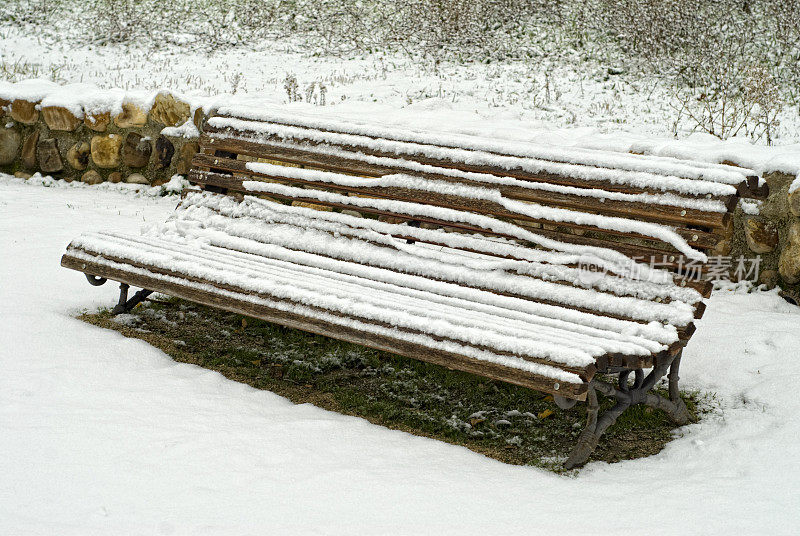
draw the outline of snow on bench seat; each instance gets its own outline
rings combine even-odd
[[[283,205],[249,196],[240,201],[221,194],[189,193],[171,219],[140,237],[98,232],[82,236],[71,243],[61,263],[82,271],[284,323],[287,314],[312,320],[314,326],[298,323],[304,329],[376,346],[427,360],[422,349],[440,352],[430,359],[450,367],[484,374],[568,397],[581,398],[599,363],[652,364],[653,356],[673,352],[680,343],[678,326],[689,325],[701,296],[696,291],[674,285],[671,280],[661,284],[625,279],[610,275],[583,288],[565,283],[577,272],[570,264],[575,255],[531,249],[482,237],[416,228],[299,206]],[[505,260],[422,243],[411,244],[392,235],[402,228],[414,235],[434,234],[470,245],[470,250],[525,250],[533,260]]]

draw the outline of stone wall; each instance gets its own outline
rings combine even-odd
[[[203,120],[203,112],[199,109],[192,113],[190,105],[167,93],[161,93],[156,96],[150,109],[146,110],[133,103],[123,103],[119,113],[101,112],[96,114],[84,113],[81,118],[65,107],[53,106],[41,106],[39,102],[18,99],[12,101],[0,99],[0,171],[25,178],[36,172],[69,181],[80,180],[89,184],[97,184],[105,181],[147,184],[155,186],[165,183],[175,174],[186,175],[192,157],[198,150],[196,138]]]
[[[736,210],[734,221],[734,239],[730,254],[735,258],[741,256],[750,257],[761,256],[759,281],[771,288],[779,285],[788,290],[795,300],[800,297],[798,290],[800,286],[800,189],[789,194],[790,187],[795,180],[799,180],[795,176],[774,171],[764,176],[770,188],[770,194],[767,200],[760,204],[757,214],[747,214],[741,207]]]

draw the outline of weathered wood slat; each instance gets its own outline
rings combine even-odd
[[[422,144],[453,149],[463,149],[463,146],[440,139],[434,143],[429,141],[420,141],[397,134],[395,130],[390,136],[385,132],[378,135],[367,132],[360,128],[357,135],[376,140],[383,138],[397,141]],[[737,187],[740,197],[766,197],[770,191],[767,183],[759,187],[759,177],[750,174],[743,183]],[[568,159],[553,156],[547,159],[551,162],[589,167],[601,167],[607,169],[616,169],[609,165],[603,165],[596,163],[578,163]],[[479,151],[500,156],[508,156],[520,158],[526,158],[524,154],[507,150],[501,150],[485,147],[481,147]],[[283,118],[277,124],[303,128],[310,128],[305,122]],[[254,119],[244,116],[236,116],[220,112],[216,117],[231,119],[240,119],[248,121],[254,121]],[[339,133],[335,130],[317,125],[312,128],[316,131],[330,133]],[[720,165],[740,169],[742,167],[725,160]],[[645,154],[629,152],[624,154],[647,158]],[[693,164],[704,167],[710,165],[701,161]],[[210,126],[212,130],[218,127]],[[733,205],[728,210],[733,210]]]
[[[766,181],[763,185],[759,186],[759,177],[753,176],[749,176],[747,182],[747,189],[739,193],[741,197],[755,199],[763,200],[767,198],[769,194],[769,187]]]
[[[470,285],[461,281],[460,285],[467,286],[500,295],[512,297],[546,305],[568,309],[623,320],[646,323],[646,321],[608,312],[603,312],[596,309],[585,307],[580,307],[565,301],[560,301],[538,298],[519,293],[505,292],[482,284]],[[395,267],[380,265],[374,265],[364,260],[362,264],[400,273],[409,273]],[[694,306],[694,317],[697,319],[701,318],[706,306],[701,302],[697,302]],[[574,286],[571,282],[563,281],[556,281],[546,280],[550,284],[556,284],[568,287]],[[374,247],[386,248],[387,252],[393,251],[387,245],[371,242]],[[452,281],[434,276],[428,276],[429,279],[451,283]],[[517,274],[521,277],[527,277],[544,281],[543,279],[530,275]],[[317,250],[314,254],[322,257],[333,258]],[[610,292],[594,290],[609,296],[616,296]],[[678,327],[679,331],[685,331],[686,327]],[[668,299],[662,303],[669,303]],[[284,245],[288,249],[292,249]]]
[[[607,191],[636,194],[641,193],[664,193],[660,189],[638,187],[627,184],[618,184],[601,180],[581,179],[573,176],[561,175],[545,172],[532,173],[519,169],[507,169],[490,166],[436,159],[416,154],[399,154],[376,151],[364,146],[341,146],[331,144],[337,149],[353,152],[357,151],[369,156],[396,159],[400,158],[440,168],[493,175],[501,177],[512,177],[523,181],[538,182],[590,189],[602,188]],[[259,133],[250,133],[229,128],[219,128],[209,124],[205,132],[209,138],[203,141],[212,147],[230,147],[240,154],[246,154],[248,148],[239,141],[252,143],[249,147],[255,157],[264,150],[258,150],[258,145],[289,145],[293,148],[311,150],[315,147],[325,148],[326,144],[300,137],[296,138],[284,138],[274,135]],[[745,183],[735,187],[739,191],[748,191]],[[665,190],[680,195],[686,195],[674,190]]]
[[[146,265],[131,259],[114,256],[84,248],[77,248],[71,251],[80,251],[93,256],[102,256],[103,259],[149,271],[154,274],[170,276],[198,284],[215,287],[222,290],[255,296],[274,301],[286,303],[292,303],[266,294],[249,291],[227,284],[202,280],[182,273]],[[521,355],[479,344],[470,344],[471,347],[498,355],[510,357],[554,367],[575,374],[588,381],[596,369],[595,364],[584,367],[574,367],[557,363],[535,356]],[[628,355],[616,353],[615,358],[631,367],[637,368],[651,356],[644,356]],[[369,323],[376,325],[416,335],[423,335],[423,333],[404,328],[400,328],[381,322],[373,320]],[[427,335],[438,340],[464,344],[464,342],[442,337]],[[308,308],[320,312],[330,312],[315,306],[303,305]],[[355,318],[364,323],[365,319]]]
[[[674,223],[680,226],[692,225],[705,230],[723,229],[727,227],[730,217],[729,212],[708,212],[690,208],[682,208],[656,202],[648,203],[595,198],[590,196],[570,195],[564,193],[480,182],[433,173],[413,172],[424,178],[496,189],[506,198],[598,214],[615,215],[621,217],[634,217],[640,220],[658,223]],[[241,154],[254,158],[269,159],[291,165],[302,165],[333,172],[369,177],[378,177],[389,174],[410,173],[407,169],[397,166],[381,166],[336,155],[322,155],[306,150],[243,142],[232,138],[214,141],[215,145],[227,146],[230,150],[242,150],[241,144],[246,148]],[[194,165],[208,169],[215,169],[223,171],[246,171],[245,163],[205,154],[196,156]],[[722,201],[730,212],[735,206],[735,196],[730,196]]]
[[[684,279],[679,274],[675,274],[675,284],[679,286],[691,288],[697,291],[704,299],[710,296],[713,286],[711,281],[704,279]],[[450,248],[452,247],[443,241],[429,238],[424,239],[417,236],[413,236],[401,228],[391,234],[391,236],[400,240],[404,240],[409,243],[420,242],[444,248]],[[499,254],[484,250],[479,250],[461,246],[460,250],[469,253],[510,260],[525,261],[526,259],[521,256]],[[203,192],[199,189],[185,189],[180,196],[183,198],[192,193]],[[240,201],[245,197],[241,192],[231,192],[226,194]],[[419,221],[409,217],[403,218],[396,218],[407,222]],[[579,267],[575,264],[565,264],[564,267],[575,268]]]
[[[393,237],[411,243],[419,242],[433,245],[448,249],[453,249],[453,247],[445,242],[443,238],[438,240],[428,238],[424,239],[412,235],[398,230],[398,232],[392,234]],[[460,246],[458,250],[475,254],[525,262],[529,262],[523,256],[505,255],[497,254],[483,250],[467,248]],[[554,279],[545,279],[530,274],[520,273],[516,275],[524,277],[528,277],[566,286],[574,286],[574,284],[566,280]],[[359,237],[358,239],[379,248],[384,248],[389,252],[394,252],[394,250],[385,244]],[[634,296],[635,293],[621,293],[615,294],[610,291],[595,289],[598,292],[605,294],[617,296]],[[708,283],[696,290],[702,295],[702,291],[708,291],[711,285],[709,281],[704,283]],[[575,264],[565,264],[560,266],[575,269],[580,268]],[[704,305],[700,302],[696,302],[695,307],[704,310]],[[669,297],[663,297],[662,303],[670,303]],[[221,214],[217,210],[205,207],[206,209]],[[325,255],[316,251],[316,255]],[[548,264],[545,260],[541,264]],[[357,229],[363,229],[363,227],[357,227]],[[355,234],[349,235],[355,237]]]
[[[625,236],[638,239],[642,242],[651,246],[633,243],[629,244],[615,240],[594,236],[579,236],[572,233],[555,230],[549,230],[533,226],[539,222],[532,219],[524,220],[516,214],[507,213],[506,220],[512,220],[517,225],[542,236],[569,243],[595,245],[623,252],[630,257],[639,257],[645,259],[666,257],[665,267],[679,266],[681,256],[674,248],[660,249],[655,248],[661,243],[649,237],[612,232],[602,229],[574,226],[569,228],[589,229],[606,235]],[[328,206],[342,210],[355,210],[364,213],[427,223],[433,225],[492,236],[498,236],[511,239],[516,239],[511,236],[467,224],[440,220],[422,216],[411,216],[383,210],[366,207],[358,207],[345,203],[319,200],[311,196],[306,197],[290,196],[274,193],[267,193],[268,197],[290,201],[297,201],[314,205]],[[189,180],[195,183],[253,195],[258,192],[250,192],[242,186],[242,177],[198,170],[194,170],[190,173]],[[278,178],[274,181],[289,184],[304,182],[293,179]],[[413,200],[423,203],[426,201],[420,197]]]
[[[581,244],[611,249],[636,259],[657,259],[660,267],[673,270],[688,265],[683,256],[675,252],[636,244],[629,244],[586,236],[581,236],[538,228],[530,228],[530,230],[546,238],[574,244]],[[269,197],[289,202],[297,201],[315,205],[327,206],[342,210],[350,210],[356,208],[362,213],[399,219],[411,222],[421,222],[450,229],[516,240],[516,237],[470,225],[417,216],[405,216],[383,210],[361,207],[356,207],[346,204],[330,202],[323,202],[311,197],[293,197],[270,193]],[[189,177],[190,181],[213,188],[211,191],[227,194],[229,190],[241,192],[248,192],[241,188],[241,180],[228,175],[223,175],[193,169]],[[708,282],[681,278],[680,284],[693,288],[707,294],[710,290]],[[696,265],[702,276],[706,269],[704,265]]]
[[[394,187],[357,187],[275,176],[250,170],[246,166],[247,162],[219,157],[210,157],[199,154],[193,161],[193,166],[224,174],[230,173],[245,180],[245,176],[257,180],[261,179],[288,184],[302,184],[329,191],[354,193],[389,199],[403,200],[433,205],[458,210],[463,210],[505,218],[525,221],[542,224],[556,224],[570,229],[593,230],[620,236],[631,236],[644,240],[652,240],[652,238],[632,233],[626,233],[567,222],[560,222],[539,218],[535,218],[509,211],[502,206],[486,201],[468,199]],[[727,227],[722,227],[708,231],[686,227],[687,223],[677,227],[674,230],[691,245],[699,249],[708,249],[717,244]],[[596,207],[592,210],[583,210],[572,208],[558,207],[569,210],[593,214],[600,213]],[[239,186],[239,191],[246,191],[243,187]],[[238,189],[232,185],[228,189]],[[647,220],[636,217],[642,221]],[[677,215],[678,211],[672,210]]]

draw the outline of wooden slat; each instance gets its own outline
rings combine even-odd
[[[212,286],[218,289],[251,295],[288,304],[293,302],[280,299],[265,293],[254,292],[245,290],[238,287],[214,281],[208,281],[189,276],[183,273],[144,264],[128,258],[122,258],[83,248],[68,248],[68,251],[79,251],[114,262],[150,271],[155,274],[170,276],[206,286]],[[359,317],[351,317],[356,320],[412,334],[423,335],[442,341],[447,341],[462,345],[467,344],[476,349],[490,352],[498,355],[521,359],[531,362],[555,367],[577,375],[589,380],[595,371],[595,366],[576,367],[555,363],[549,360],[532,356],[522,356],[488,346],[477,344],[469,344],[464,341],[431,335],[373,320],[369,321]],[[620,355],[631,368],[639,368],[645,356]],[[321,313],[335,314],[330,311],[304,303],[303,306]]]
[[[443,168],[501,176],[511,177],[530,182],[539,182],[591,189],[601,188],[605,190],[626,193],[664,193],[660,190],[651,188],[645,188],[622,184],[617,184],[606,181],[581,179],[575,177],[544,172],[534,173],[524,171],[520,169],[507,169],[484,165],[471,164],[446,160],[435,159],[419,155],[387,153],[373,150],[364,146],[343,146],[330,144],[330,146],[350,151],[356,150],[368,155],[395,159],[402,158],[420,163]],[[250,133],[236,130],[229,127],[220,128],[207,124],[204,131],[208,136],[208,141],[203,141],[210,146],[220,147],[230,145],[232,140],[250,141],[258,145],[271,144],[285,144],[289,142],[299,143],[311,147],[325,145],[305,138],[297,138],[285,139],[278,136],[261,133]],[[676,195],[685,196],[679,192],[672,190],[667,190]],[[741,188],[746,190],[746,185],[742,183]]]
[[[746,181],[737,185],[737,196],[752,198],[766,198],[769,193],[769,186],[765,184],[759,187],[759,177],[751,175],[746,177]],[[382,139],[419,144],[429,146],[464,150],[463,146],[453,143],[449,143],[442,141],[432,142],[415,140],[395,135],[386,136],[385,134],[377,135],[360,132],[355,135],[375,140]],[[547,158],[549,162],[586,167],[594,167],[608,169],[617,169],[611,166],[572,162],[567,159]],[[483,147],[479,151],[484,153],[515,158],[536,158],[512,152],[506,152]],[[309,129],[309,126],[299,121],[283,121],[269,121],[270,123]],[[222,113],[217,117],[256,122],[260,120],[244,117],[240,117]],[[330,133],[341,133],[336,130],[315,126],[314,131]],[[742,171],[741,167],[729,161],[725,161],[720,164],[731,167],[738,168]],[[635,155],[645,158],[649,157],[641,153],[631,152],[627,155]],[[728,206],[728,211],[732,211],[736,205]],[[209,131],[217,128],[207,124]],[[694,164],[690,161],[681,161],[685,164]]]
[[[433,245],[447,249],[453,249],[485,256],[525,262],[529,262],[524,256],[507,255],[476,249],[472,249],[463,247],[455,248],[451,245],[447,243],[443,239],[439,241],[428,238],[424,239],[419,238],[410,234],[405,234],[399,231],[390,235],[399,240],[404,240],[410,243],[419,242]],[[704,280],[704,285],[700,286],[696,289],[702,296],[703,292],[710,292],[711,283]],[[360,237],[358,239],[366,242],[376,247],[385,248],[394,251],[385,244],[364,239]],[[573,283],[563,280],[553,280],[547,279],[547,283],[558,284],[575,287]],[[636,297],[631,294],[615,294],[609,291],[595,289],[595,291],[612,296],[621,296]],[[545,281],[545,279],[529,274],[517,274],[521,277],[527,277]],[[559,266],[575,269],[579,268],[577,264],[568,263]],[[670,303],[670,299],[666,298],[658,303]],[[209,207],[204,208],[219,213],[216,209]],[[698,302],[695,307],[701,307],[702,302]],[[318,252],[314,254],[325,256]],[[540,262],[547,264],[545,260]]]
[[[675,274],[677,286],[685,286],[694,289],[704,298],[708,298],[711,294],[713,287],[712,282],[704,279],[683,281],[679,274]],[[391,233],[391,236],[400,240],[404,240],[410,243],[417,242],[425,243],[444,248],[452,248],[452,246],[443,241],[424,239],[404,233],[400,228],[396,233]],[[484,250],[460,247],[459,250],[470,253],[511,260],[525,261],[527,260],[524,256],[505,255]],[[181,191],[181,198],[184,199],[191,193],[199,193],[204,191],[200,189],[188,188]],[[243,194],[237,192],[227,193],[227,195],[240,201],[244,198]],[[570,268],[578,268],[577,264],[572,264],[568,263],[563,265]],[[409,218],[403,218],[405,222],[417,221]]]
[[[744,198],[759,199],[765,199],[769,194],[769,187],[766,181],[763,185],[759,186],[760,178],[757,176],[748,176],[747,178],[746,189],[739,195]],[[725,161],[723,164],[733,167],[738,168],[739,166],[729,161]]]
[[[360,188],[257,173],[245,169],[234,175],[213,172],[190,173],[190,181],[206,184],[212,184],[232,190],[250,193],[241,184],[248,177],[242,177],[238,174],[246,174],[254,180],[266,179],[270,182],[275,182],[284,184],[313,186],[318,190],[357,194],[373,197],[413,202],[456,210],[467,211],[530,224],[553,225],[557,227],[629,238],[647,242],[653,245],[663,244],[671,250],[677,252],[675,248],[655,238],[631,232],[625,232],[566,222],[555,222],[551,220],[536,218],[510,211],[494,203],[401,188],[386,187]],[[679,228],[674,231],[687,241],[689,245],[702,250],[713,248],[722,238],[714,234],[692,229]],[[323,205],[329,204],[321,201],[303,201]]]
[[[631,244],[615,240],[593,236],[583,236],[531,226],[515,220],[515,224],[534,233],[557,241],[601,247],[616,250],[632,258],[657,259],[661,262],[661,258],[665,257],[663,268],[672,269],[686,265],[681,263],[682,256],[673,249],[669,250],[638,244]],[[342,210],[356,210],[362,213],[395,218],[410,221],[422,222],[446,228],[516,240],[516,237],[463,223],[446,221],[420,216],[410,216],[382,210],[329,201],[321,201],[311,196],[307,197],[290,196],[273,193],[261,193],[272,198],[332,207]],[[197,170],[193,170],[189,176],[189,180],[198,184],[215,187],[214,192],[225,193],[230,190],[258,196],[258,192],[249,192],[241,186],[241,178]],[[650,243],[656,242],[650,239]]]
[[[222,173],[244,174],[250,177],[268,179],[272,181],[312,185],[325,189],[343,192],[353,192],[371,196],[425,203],[460,210],[464,210],[509,218],[526,220],[536,223],[554,223],[550,220],[534,218],[510,212],[497,204],[475,200],[467,200],[453,196],[445,196],[396,187],[354,187],[297,179],[290,179],[253,171],[246,167],[248,162],[234,159],[204,155],[196,155],[192,166]],[[699,228],[689,228],[693,221],[680,221],[683,217],[681,213],[686,211],[677,207],[671,207],[672,219],[679,223],[675,231],[692,245],[701,249],[711,247],[717,243],[721,234],[726,234],[730,223],[729,214],[705,213],[713,215],[713,225],[709,225],[710,232]],[[651,215],[659,211],[650,209],[650,218],[642,218],[635,214],[601,210],[605,203],[598,203],[593,206],[580,206],[576,201],[572,207],[560,206],[558,208],[587,213],[630,218],[664,224],[659,218]],[[558,225],[580,229],[597,229],[589,226],[559,222]],[[668,212],[667,207],[653,205],[653,209],[660,209],[661,213]],[[632,235],[635,233],[625,233],[602,230],[613,234]],[[510,197],[510,199],[534,202],[533,199],[522,199],[518,197]],[[452,182],[467,184],[467,181],[458,181],[448,178]],[[544,203],[550,203],[547,198],[543,197],[539,200]],[[712,224],[712,219],[708,219],[705,224]],[[641,235],[634,235],[643,238],[649,238]],[[468,185],[479,185],[472,183]]]
[[[71,256],[68,251],[62,258],[61,265],[74,270],[166,294],[198,303],[249,316],[293,328],[436,364],[452,369],[467,372],[544,392],[585,401],[587,384],[574,384],[559,382],[550,378],[440,350],[420,346],[409,342],[380,335],[363,333],[355,329],[326,323],[319,320],[286,312],[244,300],[239,300],[186,285],[180,285],[154,277],[90,262]],[[594,369],[586,374],[586,381],[590,380]],[[559,369],[557,364],[547,363]]]
[[[322,170],[367,177],[378,177],[389,174],[404,173],[436,180],[460,183],[472,186],[497,189],[505,198],[594,213],[619,216],[659,223],[672,223],[680,226],[691,225],[710,230],[726,227],[730,217],[729,213],[710,212],[655,203],[631,202],[574,195],[520,187],[479,182],[441,174],[412,171],[400,166],[385,166],[369,163],[353,158],[349,159],[338,155],[327,155],[297,148],[288,148],[266,143],[258,143],[232,138],[216,139],[205,133],[202,142],[253,158],[269,159],[295,165],[304,165]],[[227,169],[228,163],[204,154],[205,158],[197,159],[197,165],[208,168]],[[735,206],[736,200],[735,195],[721,199],[730,212]]]

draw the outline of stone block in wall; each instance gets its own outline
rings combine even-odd
[[[41,109],[44,121],[51,130],[64,131],[74,131],[81,124],[81,120],[76,117],[72,112],[62,107],[48,106]]]
[[[763,218],[748,218],[744,223],[745,238],[751,251],[757,254],[763,254],[772,252],[777,247],[779,238],[777,229],[773,223]]]
[[[81,181],[87,184],[94,185],[99,184],[103,182],[103,178],[96,170],[90,170],[86,172],[81,176]]]
[[[29,134],[26,138],[23,144],[21,156],[21,163],[26,169],[33,170],[37,168],[36,152],[36,148],[39,140],[40,134],[38,130],[36,130]]]
[[[132,173],[125,178],[125,182],[128,183],[136,184],[149,185],[150,183],[146,177],[139,173]]]
[[[58,150],[57,140],[53,138],[41,139],[37,145],[37,157],[39,165],[39,169],[44,173],[56,173],[62,171],[64,168],[62,160]]]
[[[121,135],[110,134],[108,135],[99,135],[92,137],[90,146],[92,159],[97,166],[101,168],[114,168],[120,166],[120,152],[123,140]]]
[[[147,113],[133,103],[123,103],[122,107],[123,111],[114,118],[114,124],[121,128],[132,128],[144,126],[147,122]]]
[[[784,282],[791,285],[800,283],[800,221],[795,221],[790,225],[788,233],[787,241],[782,251],[779,259],[778,268],[779,273]]]
[[[763,271],[759,274],[758,281],[759,284],[764,285],[769,289],[773,289],[778,285],[780,278],[778,272],[775,270],[768,269]]]
[[[36,103],[18,99],[11,102],[10,114],[13,119],[21,123],[31,125],[37,122],[39,115],[39,111],[35,109]]]
[[[202,108],[197,108],[194,113],[193,118],[193,122],[198,131],[203,132],[203,123],[205,118]]]
[[[731,253],[732,247],[731,241],[728,239],[722,239],[713,247],[712,251],[712,255],[717,256],[727,256]]]
[[[87,142],[78,142],[69,148],[66,156],[67,162],[73,169],[80,170],[84,170],[88,165],[91,153],[90,144]]]
[[[11,101],[6,99],[0,98],[0,112],[2,112],[4,108],[5,108],[11,104]]]
[[[175,150],[173,143],[164,136],[159,136],[155,143],[155,169],[159,170],[168,168],[170,166]]]
[[[111,117],[109,112],[103,112],[105,113],[93,114],[85,114],[84,121],[85,126],[91,130],[98,132],[105,132],[111,121]]]
[[[5,128],[0,125],[0,165],[7,165],[13,163],[16,159],[22,144],[22,136],[17,128]]]
[[[170,93],[160,93],[155,99],[152,107],[150,111],[150,116],[153,120],[168,126],[177,126],[186,122],[190,116],[190,105],[176,99]]]
[[[177,174],[186,176],[191,168],[191,161],[195,155],[199,150],[199,146],[197,142],[189,142],[182,146],[179,152],[178,161],[176,164],[176,172]]]
[[[798,189],[793,192],[788,194],[788,203],[790,212],[796,217],[800,217],[800,189]]]
[[[123,161],[126,166],[134,168],[140,168],[148,165],[152,151],[152,147],[149,139],[135,132],[128,132],[122,149]]]
[[[108,177],[108,181],[112,183],[118,183],[122,181],[122,175],[120,172],[116,171],[111,173],[110,173]]]

